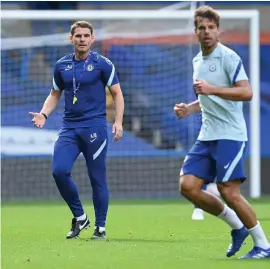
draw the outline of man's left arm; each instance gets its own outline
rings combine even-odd
[[[194,84],[194,88],[196,93],[198,94],[205,95],[215,95],[227,100],[236,101],[250,101],[252,98],[253,93],[252,92],[251,87],[248,81],[249,80],[243,80],[236,82],[235,83],[233,87],[229,88],[220,87],[209,84],[206,81],[202,80],[196,80]]]
[[[123,122],[124,104],[124,100],[120,85],[119,83],[118,83],[114,85],[109,87],[109,89],[112,95],[115,105],[115,123],[121,124],[121,126]]]
[[[253,95],[251,87],[248,80],[242,80],[235,82],[235,83],[232,88],[227,88],[212,86],[213,88],[213,92],[212,94],[220,97],[227,100],[236,101],[249,101],[251,100]]]
[[[250,101],[252,98],[252,90],[243,66],[241,58],[235,53],[225,55],[224,62],[224,69],[232,86],[230,87],[220,87],[208,84],[206,81],[201,81],[195,80],[194,87],[197,94],[202,94],[215,95],[227,100],[236,101]]]
[[[117,75],[115,71],[115,68],[112,62],[108,59],[104,57],[102,57],[102,65],[103,77],[104,81],[109,89],[114,101],[115,105],[115,122],[113,125],[112,133],[115,133],[114,140],[117,141],[122,137],[123,131],[123,125],[122,127],[123,122],[124,104],[124,100],[122,92]]]

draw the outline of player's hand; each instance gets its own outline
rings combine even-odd
[[[113,125],[112,130],[113,135],[114,133],[114,141],[116,141],[120,140],[123,134],[123,130],[122,123],[115,122]]]
[[[174,112],[178,118],[182,119],[183,118],[187,117],[189,114],[188,108],[187,104],[183,103],[179,103],[181,104],[175,104],[174,108]]]
[[[29,113],[32,117],[33,115],[33,117],[32,121],[34,125],[38,128],[43,128],[44,125],[46,121],[45,117],[40,113],[30,112]]]
[[[196,79],[193,85],[195,90],[196,94],[209,95],[215,94],[214,93],[214,86],[208,83],[204,80],[198,80]]]

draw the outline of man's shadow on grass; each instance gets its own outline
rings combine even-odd
[[[173,238],[169,239],[169,238],[160,239],[144,238],[133,238],[135,237],[117,238],[111,237],[105,240],[103,239],[98,239],[92,240],[89,238],[84,238],[80,237],[79,240],[87,242],[100,242],[119,243],[147,243],[166,244],[173,244],[190,243],[190,240],[183,238]],[[211,241],[219,241],[218,237],[217,239],[215,239],[211,238]]]

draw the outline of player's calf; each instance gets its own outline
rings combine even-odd
[[[205,190],[210,193],[216,196],[216,197],[220,197],[220,194],[215,183],[211,183],[209,184],[204,184],[202,188],[202,190]],[[204,211],[195,205],[192,215],[192,220],[203,220],[204,218]]]
[[[90,225],[90,220],[89,220],[87,215],[86,214],[86,218],[82,220],[78,220],[75,218],[72,219],[71,228],[71,229],[68,233],[66,237],[66,239],[70,239],[78,237],[80,233],[83,229],[87,229]]]

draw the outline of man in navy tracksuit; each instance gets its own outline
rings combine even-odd
[[[47,98],[40,113],[29,112],[34,117],[32,121],[37,127],[42,128],[49,116],[57,106],[63,91],[65,98],[65,109],[62,128],[60,129],[58,139],[55,143],[52,168],[55,181],[61,195],[68,205],[74,217],[72,220],[72,226],[66,237],[68,239],[79,236],[80,231],[90,226],[90,221],[85,213],[81,202],[79,196],[77,187],[71,176],[72,167],[79,154],[82,153],[85,157],[93,192],[93,201],[96,220],[94,233],[91,239],[106,239],[105,227],[109,198],[106,180],[106,157],[108,141],[107,136],[106,111],[106,96],[105,87],[108,87],[114,99],[116,114],[112,132],[115,134],[114,140],[117,141],[121,138],[123,131],[122,125],[124,106],[124,100],[114,66],[110,60],[95,52],[89,51],[94,39],[92,25],[85,21],[78,21],[71,26],[71,31],[70,40],[74,46],[74,53],[65,56],[56,62],[53,79],[53,85],[50,94]]]

